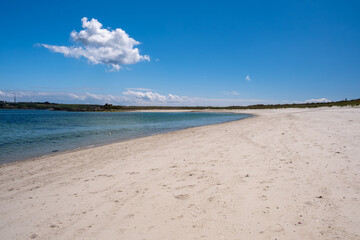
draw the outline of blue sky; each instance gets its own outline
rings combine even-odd
[[[244,105],[264,103],[304,102],[313,99],[337,101],[346,98],[351,99],[360,98],[360,1],[62,1],[55,4],[48,1],[14,1],[0,2],[0,18],[2,25],[0,43],[0,100],[11,100],[15,91],[19,101],[48,101],[68,103],[106,103],[133,105]],[[89,28],[98,23],[103,25],[97,29],[110,36],[121,28],[129,37],[120,34],[100,46]],[[101,51],[101,46],[110,51]],[[64,56],[64,51],[68,51],[68,56]],[[85,22],[88,28],[81,25]],[[75,30],[75,35],[70,35]]]

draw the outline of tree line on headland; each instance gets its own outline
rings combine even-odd
[[[348,106],[360,106],[360,97],[359,99],[338,101],[337,102],[315,103],[304,103],[282,104],[268,104],[266,105],[262,104],[246,106],[232,106],[224,107],[202,106],[126,106],[107,104],[103,105],[85,104],[62,104],[46,102],[12,102],[0,101],[0,109],[37,109],[42,110],[65,111],[124,111],[147,110],[196,110],[219,109],[231,110],[236,109],[267,109],[290,108],[311,108],[324,107],[341,106],[339,107]]]

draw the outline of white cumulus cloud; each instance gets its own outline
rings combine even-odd
[[[4,101],[13,102],[15,93],[18,102],[44,102],[46,101],[56,103],[70,103],[93,104],[103,104],[108,103],[116,105],[129,105],[144,106],[148,105],[153,106],[234,106],[254,104],[265,103],[275,103],[271,101],[259,99],[233,99],[225,98],[226,99],[194,97],[180,96],[171,93],[167,94],[162,94],[152,91],[134,91],[129,89],[120,95],[102,94],[97,94],[86,92],[75,92],[53,91],[0,91],[0,101]]]
[[[68,57],[73,57],[77,58],[82,57],[86,58],[90,62],[94,64],[103,64],[108,65],[111,71],[118,71],[121,67],[123,65],[135,64],[141,61],[150,61],[150,57],[147,55],[140,55],[138,48],[133,47],[140,44],[139,42],[129,36],[125,31],[120,28],[113,30],[105,29],[99,21],[93,18],[90,21],[85,17],[81,19],[83,28],[80,32],[74,31],[71,32],[71,38],[76,44],[73,46],[58,46],[56,45],[40,44],[44,47],[54,52],[61,53]]]
[[[146,103],[146,102],[163,104],[174,103],[187,103],[191,102],[191,99],[187,97],[183,96],[173,95],[175,94],[162,95],[156,92],[148,91],[145,92],[141,91],[136,91],[130,90],[128,89],[127,91],[123,92],[124,95],[134,100],[138,103]]]

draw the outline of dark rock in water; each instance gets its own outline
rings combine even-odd
[[[52,150],[52,152],[58,152],[60,150],[54,149],[56,150]]]

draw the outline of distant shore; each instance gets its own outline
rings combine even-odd
[[[242,110],[265,109],[299,108],[307,108],[330,107],[360,106],[360,98],[358,99],[337,101],[333,102],[313,102],[305,103],[283,104],[268,104],[266,105],[262,104],[246,106],[229,106],[225,107],[203,106],[126,106],[107,104],[103,105],[89,104],[64,104],[45,102],[12,102],[0,101],[0,109],[37,109],[41,110],[62,111],[103,111],[107,112],[120,111],[157,110],[169,111],[170,110],[184,110],[189,111],[196,110],[194,111],[203,110]]]
[[[240,110],[235,112],[253,114],[257,117],[231,122],[193,128],[86,149],[42,157],[37,159],[0,166],[0,215],[0,235],[2,239],[186,239],[358,239],[360,235],[360,188],[360,108],[342,107],[308,109]]]

